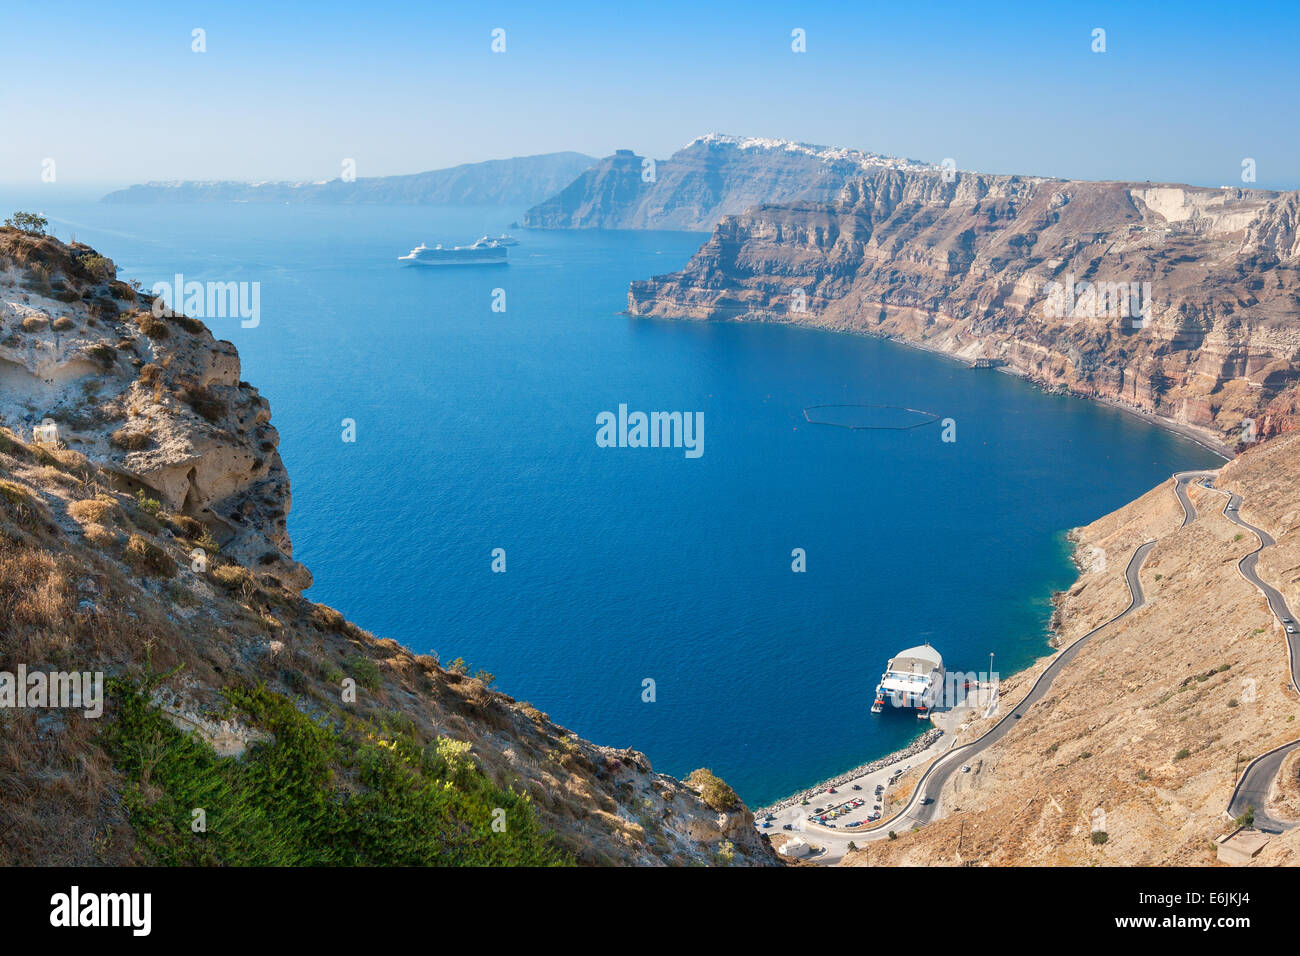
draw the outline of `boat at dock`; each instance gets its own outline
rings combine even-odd
[[[941,700],[945,674],[942,656],[927,643],[898,652],[889,662],[877,688],[871,712],[882,713],[887,702],[898,708],[906,707],[916,709],[918,719],[928,717],[931,708]]]

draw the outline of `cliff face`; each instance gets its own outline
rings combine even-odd
[[[528,210],[520,222],[529,228],[579,228],[708,231],[724,216],[739,213],[759,203],[781,203],[797,200],[834,201],[848,181],[872,168],[931,168],[918,163],[849,150],[832,149],[791,142],[710,134],[692,141],[668,159],[652,161],[624,149],[594,165],[556,195]]]
[[[83,245],[67,247],[51,239],[34,239],[10,231],[0,237],[0,420],[26,434],[46,420],[56,425],[58,442],[92,459],[125,489],[158,499],[168,511],[203,523],[222,553],[299,593],[312,584],[309,572],[293,559],[286,523],[291,501],[288,477],[277,450],[279,435],[270,423],[269,405],[250,384],[241,381],[239,357],[230,342],[216,341],[202,323],[186,318],[156,319],[147,299],[116,279],[113,264]]]
[[[725,218],[682,272],[631,284],[628,308],[630,314],[698,319],[785,322],[896,337],[966,359],[991,358],[1042,384],[1133,406],[1235,445],[1243,433],[1243,418],[1254,418],[1256,439],[1300,425],[1300,238],[1300,197],[1296,193],[1051,180],[957,172],[950,183],[936,170],[875,168],[847,183],[835,201],[765,204]]]
[[[529,205],[557,192],[596,160],[574,151],[465,164],[416,174],[358,178],[351,183],[338,179],[320,183],[272,182],[262,183],[189,181],[139,184],[109,194],[101,201],[114,203],[258,202],[338,204],[373,203],[451,205]]]
[[[0,701],[0,864],[188,863],[193,864],[775,864],[775,856],[730,788],[705,772],[683,782],[654,772],[644,755],[579,739],[533,707],[492,689],[492,677],[373,636],[301,595],[311,576],[292,558],[285,524],[290,492],[267,402],[240,377],[236,351],[192,318],[153,318],[146,296],[116,279],[114,265],[88,248],[0,229]],[[107,680],[102,718],[83,717],[83,708],[17,707],[5,698],[20,667],[27,673],[102,672]],[[207,830],[191,827],[202,810]]]
[[[971,772],[954,774],[939,800],[946,816],[915,832],[871,844],[845,861],[856,865],[1215,865],[1214,839],[1233,828],[1224,813],[1239,774],[1253,757],[1300,737],[1300,704],[1290,686],[1287,641],[1259,592],[1242,577],[1235,565],[1258,541],[1222,515],[1225,495],[1194,485],[1189,490],[1199,516],[1186,528],[1169,481],[1073,534],[1083,571],[1075,585],[1058,599],[1057,625],[1066,645],[1126,608],[1129,598],[1123,575],[1129,556],[1144,540],[1159,539],[1140,573],[1147,606],[1093,636],[1007,737],[971,761]],[[1259,576],[1282,591],[1292,608],[1300,599],[1300,432],[1258,444],[1223,467],[1215,486],[1243,495],[1241,516],[1277,538],[1260,558]],[[1048,661],[1002,681],[1001,710],[992,719],[971,721],[957,741],[974,739],[1019,701]],[[1300,819],[1300,789],[1294,757],[1284,769],[1265,808],[1278,820]],[[1272,838],[1256,865],[1294,865],[1300,861],[1300,828]],[[1107,833],[1105,842],[1093,841],[1094,829]]]

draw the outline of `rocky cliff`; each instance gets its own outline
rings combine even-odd
[[[528,210],[520,220],[525,227],[550,229],[577,228],[709,231],[726,215],[739,213],[759,203],[780,203],[798,200],[833,201],[851,179],[873,169],[930,169],[920,163],[850,150],[826,148],[788,141],[709,134],[694,140],[665,160],[653,160],[623,149],[593,165],[557,194]]]
[[[632,284],[627,303],[630,314],[694,319],[784,322],[894,337],[967,360],[986,358],[1045,385],[1130,406],[1230,447],[1300,425],[1300,194],[1151,184],[1084,182],[878,166],[849,180],[834,200],[766,203],[724,218],[683,271]]]
[[[502,205],[519,207],[532,204],[559,191],[596,160],[573,151],[458,165],[454,167],[406,175],[358,178],[350,182],[339,179],[322,182],[265,182],[261,183],[185,181],[140,184],[108,194],[102,201],[115,203],[258,202],[337,204],[373,203],[447,205]]]
[[[239,378],[239,356],[195,319],[154,316],[148,297],[116,278],[114,264],[91,248],[0,228],[0,780],[0,864],[358,864],[772,864],[776,859],[732,790],[705,770],[683,782],[654,772],[643,754],[583,741],[528,704],[492,689],[492,676],[377,638],[301,595],[311,576],[293,559],[285,524],[290,492],[266,400]],[[103,717],[85,717],[83,708],[14,704],[15,674],[104,674]]]

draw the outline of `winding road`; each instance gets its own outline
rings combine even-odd
[[[1026,697],[982,736],[943,755],[933,763],[919,781],[908,804],[899,813],[877,825],[843,834],[811,824],[806,828],[821,835],[864,841],[887,838],[890,831],[901,831],[925,825],[938,817],[942,790],[957,769],[1006,736],[1025,715],[1031,706],[1046,695],[1053,681],[1094,635],[1144,606],[1146,601],[1139,578],[1140,569],[1157,542],[1149,539],[1135,550],[1124,572],[1131,599],[1125,610],[1088,632],[1061,651],[1036,680]],[[1239,560],[1237,567],[1242,576],[1263,593],[1273,614],[1284,625],[1295,620],[1280,592],[1257,577],[1256,566],[1261,550],[1276,543],[1269,534],[1238,517],[1241,496],[1213,487],[1216,471],[1179,472],[1173,476],[1175,493],[1185,513],[1180,528],[1185,528],[1198,517],[1188,492],[1189,484],[1198,483],[1227,497],[1223,513],[1227,519],[1255,534],[1261,545]],[[1270,818],[1261,808],[1267,805],[1267,795],[1287,756],[1300,747],[1300,739],[1259,755],[1247,766],[1233,792],[1227,811],[1235,819],[1254,806],[1256,828],[1279,833],[1298,824]],[[1300,634],[1286,633],[1292,686],[1300,693]]]
[[[1281,821],[1268,815],[1262,808],[1267,806],[1269,792],[1286,758],[1300,746],[1300,738],[1262,754],[1249,763],[1234,789],[1227,810],[1229,817],[1238,818],[1254,807],[1254,825],[1258,829],[1276,833],[1298,826],[1296,821]],[[1300,676],[1296,672],[1300,661],[1300,634],[1286,631],[1287,626],[1300,630],[1281,593],[1258,576],[1256,569],[1260,553],[1266,548],[1275,544],[1275,540],[1266,532],[1241,519],[1238,512],[1242,499],[1240,495],[1215,488],[1208,481],[1205,486],[1227,497],[1223,513],[1227,519],[1253,533],[1260,542],[1258,547],[1238,561],[1237,567],[1240,574],[1264,595],[1272,613],[1283,626],[1288,650],[1289,672],[1292,688],[1300,694]]]
[[[1146,601],[1139,579],[1139,569],[1157,542],[1150,539],[1135,550],[1126,568],[1125,576],[1130,594],[1130,603],[1123,611],[1096,627],[1061,651],[1035,681],[1025,698],[983,735],[976,740],[951,750],[932,764],[918,783],[909,802],[901,812],[872,828],[852,831],[853,840],[888,837],[889,831],[905,830],[931,822],[939,812],[939,799],[944,786],[959,767],[1005,737],[1025,715],[1029,708],[1046,695],[1053,681],[1094,635],[1144,606]]]

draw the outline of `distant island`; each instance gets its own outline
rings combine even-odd
[[[940,167],[918,161],[844,148],[827,147],[776,139],[710,133],[693,140],[665,160],[657,160],[623,149],[584,170],[564,190],[529,209],[520,220],[525,227],[550,229],[579,228],[711,231],[725,215],[739,214],[758,204],[802,201],[833,202],[849,181],[874,168],[936,172]]]
[[[113,192],[103,197],[102,202],[141,204],[210,202],[258,202],[336,204],[478,205],[531,206],[560,191],[597,160],[593,157],[575,152],[552,153],[458,165],[453,167],[404,175],[358,178],[350,182],[341,178],[322,182],[275,182],[197,181],[149,182]]]

